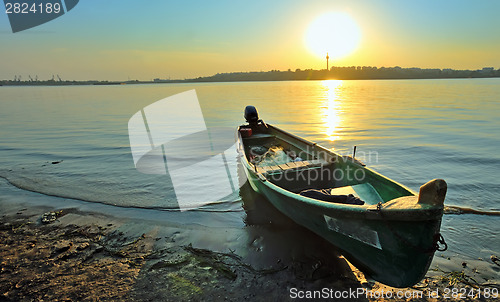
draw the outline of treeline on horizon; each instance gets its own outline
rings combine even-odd
[[[308,69],[304,70],[299,69],[283,71],[276,70],[255,72],[243,72],[219,73],[212,76],[195,78],[185,81],[204,82],[256,81],[307,80],[324,80],[331,79],[346,80],[369,79],[423,79],[446,78],[473,78],[500,77],[500,69],[496,70],[492,67],[489,67],[478,70],[429,69],[416,68],[386,67],[381,68],[364,66],[353,66],[349,67],[333,67],[329,69],[319,70]],[[155,81],[163,81],[160,79],[155,79]]]

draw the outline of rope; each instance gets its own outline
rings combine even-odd
[[[439,232],[434,235],[432,247],[426,248],[415,245],[402,236],[396,232],[390,224],[384,217],[382,210],[382,204],[380,201],[377,205],[377,209],[386,225],[394,236],[399,240],[405,244],[423,253],[433,253],[436,251],[446,251],[448,247],[447,243],[445,241],[444,237]]]

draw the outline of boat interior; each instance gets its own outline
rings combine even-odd
[[[348,157],[337,155],[300,138],[287,133],[281,132],[275,127],[263,127],[240,126],[240,133],[242,137],[245,155],[249,164],[257,174],[274,184],[288,191],[308,197],[327,201],[363,205],[367,205],[382,203],[411,193],[401,188],[387,187],[380,179],[365,169],[363,164]],[[345,201],[345,196],[355,197],[357,201]]]

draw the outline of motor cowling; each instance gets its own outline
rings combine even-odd
[[[248,105],[250,106],[246,106],[245,110],[244,115],[245,120],[250,124],[254,124],[258,122],[259,119],[257,110],[254,106]]]

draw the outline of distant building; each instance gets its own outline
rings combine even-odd
[[[492,67],[485,67],[484,69],[483,67],[481,71],[480,69],[480,73],[485,74],[493,74],[494,70],[494,68]]]

